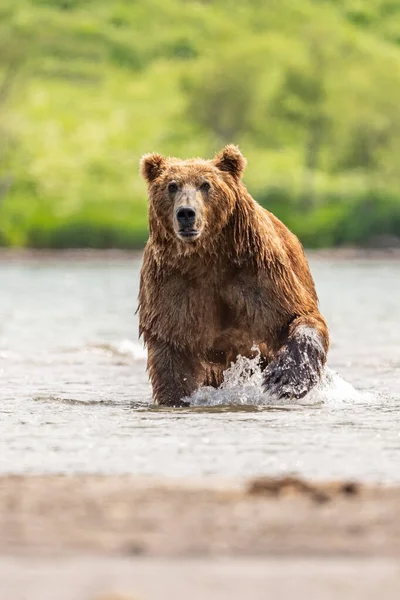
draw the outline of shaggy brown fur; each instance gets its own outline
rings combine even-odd
[[[319,311],[315,288],[302,247],[297,238],[273,215],[264,209],[250,196],[241,180],[246,163],[237,146],[228,145],[212,160],[193,159],[184,161],[155,154],[143,156],[141,163],[141,171],[148,184],[150,237],[145,249],[141,277],[139,300],[140,329],[148,348],[148,366],[155,403],[177,407],[201,385],[219,386],[223,380],[223,372],[238,355],[254,356],[254,344],[260,348],[263,360],[265,389],[279,397],[297,398],[303,396],[319,381],[329,344],[327,326]]]

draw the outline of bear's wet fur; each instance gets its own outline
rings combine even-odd
[[[219,386],[223,380],[223,373],[238,356],[254,356],[256,346],[261,350],[264,373],[264,389],[279,398],[301,398],[320,381],[329,343],[327,326],[319,311],[314,283],[300,241],[274,215],[263,208],[251,197],[242,181],[246,161],[236,146],[228,145],[211,160],[166,158],[158,154],[145,155],[141,161],[141,172],[147,182],[149,201],[149,238],[144,252],[139,295],[140,332],[148,348],[148,369],[153,389],[154,403],[180,407],[195,390],[204,385]]]

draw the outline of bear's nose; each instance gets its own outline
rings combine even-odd
[[[196,212],[195,209],[185,206],[187,207],[181,207],[177,210],[176,215],[177,220],[180,225],[185,226],[190,226],[194,224],[196,216]]]

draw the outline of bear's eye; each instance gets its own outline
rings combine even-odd
[[[176,182],[173,181],[168,184],[168,192],[171,194],[173,194],[177,192],[178,190],[178,186]]]
[[[208,181],[204,181],[200,186],[200,190],[203,192],[207,192],[209,191],[211,186],[209,182]]]

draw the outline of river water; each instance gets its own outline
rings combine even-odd
[[[313,258],[310,262],[324,315],[332,332],[329,365],[324,386],[300,404],[276,405],[259,391],[260,372],[248,376],[246,361],[227,374],[224,390],[205,391],[193,397],[191,409],[164,409],[151,407],[151,391],[145,370],[145,353],[137,336],[138,320],[135,314],[141,258],[79,260],[63,258],[39,259],[0,260],[0,473],[48,473],[61,472],[120,473],[181,477],[214,476],[227,478],[263,474],[295,473],[320,479],[344,477],[383,482],[400,481],[400,262],[368,259],[347,260]]]

